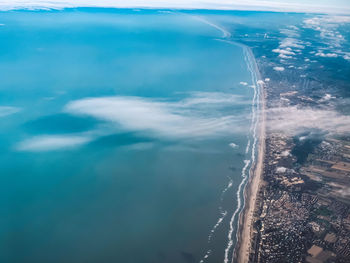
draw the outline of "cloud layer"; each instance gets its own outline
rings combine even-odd
[[[89,131],[71,134],[59,135],[61,134],[36,136],[25,140],[16,145],[15,149],[19,151],[47,151],[67,149],[77,147],[90,142],[104,136],[113,134],[117,132],[138,132],[151,138],[162,138],[167,140],[190,139],[191,141],[211,138],[231,134],[234,132],[247,132],[249,128],[249,121],[250,117],[249,112],[251,101],[247,100],[240,96],[224,93],[212,92],[197,92],[181,100],[175,101],[169,101],[162,99],[155,99],[139,97],[123,97],[119,96],[111,97],[100,97],[88,98],[72,101],[65,106],[63,110],[65,113],[77,116],[89,116],[103,121],[105,123]],[[231,111],[234,107],[235,112]]]
[[[318,36],[322,44],[315,53],[315,56],[326,58],[333,58],[342,57],[346,60],[350,60],[350,53],[343,50],[343,44],[349,40],[347,35],[342,35],[339,30],[339,26],[350,23],[350,16],[338,16],[331,15],[327,16],[318,16],[311,18],[303,20],[304,28],[312,29],[318,32]]]
[[[246,104],[247,102],[234,95],[219,93],[196,93],[192,97],[176,102],[171,102],[159,100],[136,97],[114,97],[88,98],[70,102],[65,108],[65,112],[76,115],[90,116],[95,118],[114,123],[121,129],[133,131],[141,131],[153,136],[157,136],[171,138],[197,138],[215,136],[222,134],[226,134],[234,130],[244,129],[244,124],[242,127],[244,116],[234,116],[227,113],[222,108],[229,105],[236,105],[240,103]]]
[[[52,136],[44,135],[42,136],[37,136],[26,140],[21,142],[16,146],[16,150],[21,151],[35,151],[33,152],[48,151],[66,149],[72,148],[83,145],[91,140],[91,138],[84,136],[67,136],[54,135]]]
[[[108,125],[87,132],[62,135],[42,135],[26,139],[15,146],[17,151],[32,151],[36,152],[69,149],[83,145],[104,136],[113,134],[117,131],[128,132],[137,132],[150,137],[174,140],[183,139],[198,140],[212,138],[216,138],[238,132],[247,133],[249,129],[250,111],[243,111],[239,114],[235,113],[231,115],[227,108],[233,105],[246,104],[251,102],[244,100],[240,97],[223,93],[198,93],[188,98],[173,102],[137,97],[112,97],[86,98],[70,102],[65,106],[64,111],[73,115],[88,116],[105,121]],[[289,106],[267,109],[265,113],[267,117],[267,127],[270,132],[281,132],[291,135],[296,135],[305,131],[314,130],[324,131],[330,134],[347,134],[350,130],[350,116],[342,115],[331,109],[317,109],[306,107]],[[230,147],[237,148],[233,142]]]
[[[269,130],[277,132],[281,131],[287,134],[294,135],[311,129],[320,130],[327,132],[331,134],[344,134],[349,133],[350,129],[350,116],[342,115],[333,110],[323,109],[313,109],[308,107],[300,108],[295,106],[289,107],[272,108],[267,110],[266,113],[268,121],[268,126]]]
[[[324,13],[350,13],[350,5],[341,0],[328,1],[326,0],[320,1],[316,4],[310,0],[290,0],[286,1],[274,0],[193,0],[112,0],[31,0],[5,0],[0,2],[0,9],[5,10],[23,8],[53,8],[76,7],[114,7],[121,8],[130,7],[165,8],[199,9],[213,9],[246,10],[259,10],[282,11],[301,12]]]
[[[14,114],[20,111],[21,111],[21,109],[17,107],[7,106],[0,106],[0,117],[3,117]]]

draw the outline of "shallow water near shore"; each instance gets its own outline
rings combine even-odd
[[[256,94],[251,57],[244,47],[229,41],[230,33],[200,14],[143,10],[88,9],[52,11],[18,11],[1,13],[0,22],[0,71],[2,76],[0,95],[0,147],[1,180],[0,217],[0,262],[146,262],[222,262],[232,256],[237,221],[237,191],[243,179],[241,171],[252,163],[253,130],[252,125]]]

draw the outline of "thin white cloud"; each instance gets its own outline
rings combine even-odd
[[[286,68],[277,66],[272,68],[276,71],[277,71],[281,72],[285,70],[285,69]]]
[[[291,38],[301,37],[300,36],[299,29],[296,27],[295,26],[293,27],[290,26],[288,29],[282,29],[281,28],[280,33],[285,35]]]
[[[327,57],[331,58],[338,57],[343,57],[346,61],[348,58],[348,52],[342,50],[343,45],[346,41],[346,37],[339,32],[339,26],[350,23],[350,16],[324,15],[320,15],[312,18],[305,19],[303,22],[305,28],[312,29],[318,32],[319,39],[322,44],[320,50],[314,55],[321,57]]]
[[[17,113],[20,111],[21,111],[21,109],[17,107],[7,106],[0,106],[0,117],[3,117]]]
[[[333,99],[337,98],[333,96],[332,95],[327,93],[328,94],[326,94],[318,101],[323,102],[328,101],[332,99]]]
[[[64,109],[65,112],[76,115],[86,115],[107,121],[107,124],[102,124],[95,129],[87,132],[67,135],[42,135],[33,137],[25,140],[15,145],[14,149],[18,151],[23,151],[38,152],[71,149],[84,145],[102,136],[113,134],[117,131],[136,131],[143,132],[144,135],[157,138],[162,137],[170,139],[176,138],[199,139],[213,136],[226,135],[234,131],[239,132],[243,132],[248,130],[249,116],[243,113],[239,116],[230,114],[227,110],[228,106],[231,107],[238,104],[244,105],[251,102],[245,100],[240,96],[216,92],[198,92],[190,94],[191,96],[179,101],[171,102],[159,99],[160,100],[149,99],[138,97],[115,97],[89,98],[73,101],[67,104]],[[135,145],[135,150],[143,148],[145,145]]]
[[[282,40],[279,47],[282,48],[286,48],[290,47],[294,48],[303,49],[304,47],[304,46],[300,40],[293,38],[286,38]]]
[[[334,53],[324,53],[320,51],[316,53],[315,56],[323,57],[332,58],[337,58],[338,56],[338,54]]]
[[[47,151],[67,149],[74,148],[80,146],[89,142],[92,138],[85,136],[72,136],[50,135],[44,135],[42,136],[37,136],[23,141],[17,144],[15,148],[18,151],[27,151],[36,152]]]
[[[312,28],[319,31],[321,30],[320,26],[331,27],[338,27],[339,24],[350,23],[350,17],[348,16],[316,16],[318,17],[309,18],[304,20],[304,23],[306,27]]]
[[[278,57],[284,59],[289,59],[294,58],[292,56],[282,55],[284,54],[279,54]]]
[[[268,128],[273,131],[279,132],[283,132],[287,134],[294,135],[307,130],[313,129],[322,130],[330,133],[337,134],[344,134],[349,133],[350,129],[350,116],[342,115],[337,112],[333,110],[327,109],[313,109],[308,107],[304,108],[300,108],[295,106],[286,107],[272,108],[267,110],[266,113],[268,120]]]
[[[234,143],[230,143],[229,146],[234,149],[239,148],[239,146],[238,145]]]
[[[144,7],[149,8],[168,8],[191,9],[215,9],[238,10],[261,10],[280,11],[301,12],[324,13],[333,13],[350,14],[350,6],[338,3],[318,4],[317,5],[310,1],[305,1],[291,0],[287,1],[265,0],[196,0],[116,0],[50,0],[5,0],[0,3],[0,9],[5,10],[24,8],[38,9],[39,8],[55,8],[55,9],[67,7],[110,7],[125,8],[129,7],[134,8],[140,8]]]
[[[276,49],[271,50],[275,53],[284,54],[282,55],[287,55],[292,56],[290,55],[295,55],[295,53],[291,51],[283,49],[279,49],[280,48]]]
[[[247,116],[242,116],[230,115],[227,110],[222,110],[222,107],[231,106],[240,102],[236,96],[220,93],[196,93],[193,97],[176,102],[172,102],[136,97],[114,97],[88,98],[70,102],[64,109],[67,113],[78,115],[85,115],[117,124],[120,129],[131,131],[141,131],[151,136],[173,138],[198,138],[215,136],[245,129],[244,121]],[[241,103],[248,103],[244,101]]]
[[[184,99],[178,102],[170,104],[168,102],[168,105],[172,105],[174,107],[189,107],[194,106],[201,107],[211,107],[209,106],[219,107],[225,105],[234,105],[251,103],[252,102],[246,100],[241,96],[233,94],[218,92],[193,92],[190,97]]]
[[[281,35],[285,35],[287,37],[282,39],[279,43],[279,44],[278,48],[272,50],[272,52],[280,54],[277,56],[282,59],[291,59],[295,57],[296,55],[301,53],[301,49],[304,49],[304,42],[301,41],[296,38],[300,37],[300,32],[299,28],[293,25],[291,25],[286,28],[280,30]]]

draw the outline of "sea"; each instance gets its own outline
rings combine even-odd
[[[70,8],[59,10],[21,10],[0,12],[0,244],[0,262],[9,263],[70,263],[86,262],[153,263],[231,262],[233,250],[237,240],[237,220],[244,204],[242,193],[256,154],[260,87],[254,57],[248,47],[233,40],[233,33],[204,12],[188,12],[160,10],[91,8]]]

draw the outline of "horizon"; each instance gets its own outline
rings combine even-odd
[[[139,0],[128,1],[122,0],[104,0],[97,3],[92,0],[85,1],[81,0],[72,1],[66,0],[58,0],[54,1],[48,0],[37,0],[33,1],[29,0],[17,0],[13,1],[5,1],[0,4],[0,10],[2,11],[26,9],[53,9],[76,8],[82,7],[103,8],[115,8],[119,9],[130,8],[153,9],[167,9],[190,10],[215,10],[238,11],[263,11],[280,12],[303,13],[330,14],[335,14],[350,15],[350,3],[342,0],[332,1],[324,0],[319,2],[317,7],[315,7],[313,1],[307,0],[308,1],[290,0],[287,2],[282,2],[278,0],[263,1],[257,0],[244,1],[238,0],[233,1],[223,0],[218,1],[210,0],[195,0],[189,1],[179,0],[181,1],[169,0],[162,1],[156,0],[149,1]]]

